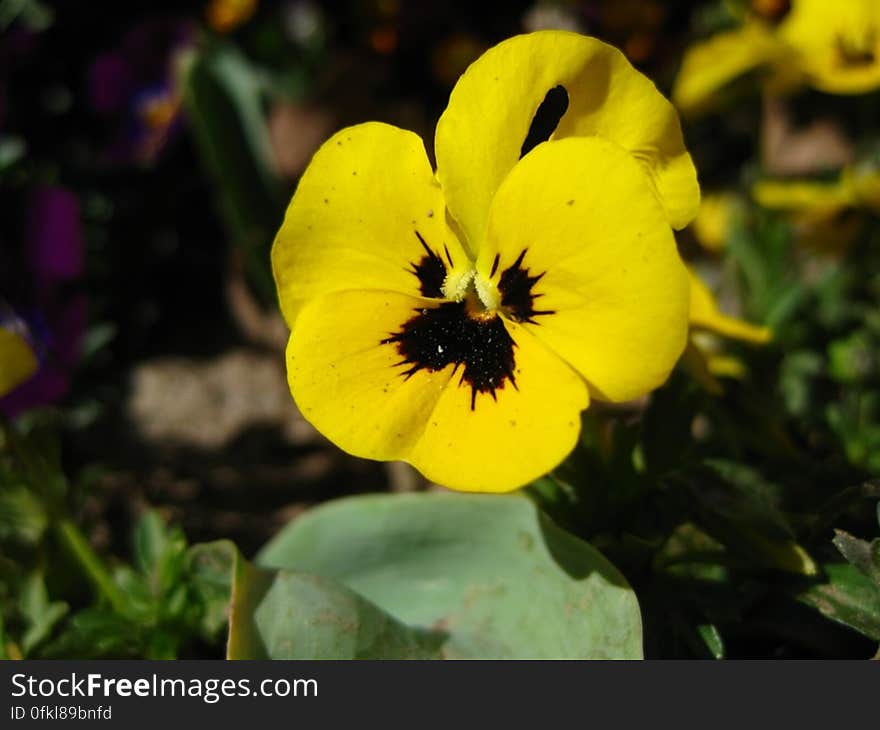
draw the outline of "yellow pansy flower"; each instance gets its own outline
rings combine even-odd
[[[797,65],[811,86],[826,92],[840,94],[855,94],[864,93],[880,87],[880,3],[875,0],[794,0],[791,11],[779,28],[780,39],[797,52]]]
[[[16,387],[30,378],[37,371],[38,363],[37,356],[17,327],[6,324],[0,324],[0,396],[5,395]]]
[[[688,224],[699,204],[699,189],[674,108],[614,47],[571,32],[543,31],[503,41],[476,60],[458,81],[435,131],[436,175],[416,134],[385,124],[367,123],[341,130],[319,149],[300,181],[273,246],[272,261],[282,312],[291,330],[287,356],[289,387],[303,415],[322,433],[351,454],[376,460],[407,460],[433,481],[458,490],[500,492],[516,489],[553,468],[575,447],[581,414],[592,398],[620,401],[638,397],[663,383],[684,348],[687,332],[689,284],[670,229]]]
[[[779,5],[780,11],[772,14],[773,22],[753,4],[754,13],[748,14],[740,27],[719,33],[689,48],[685,55],[673,89],[673,100],[684,113],[696,114],[712,106],[718,95],[728,84],[750,72],[766,73],[765,78],[773,91],[805,83],[824,92],[839,94],[864,93],[880,87],[880,3],[875,0],[792,0]]]
[[[717,96],[730,84],[747,73],[761,72],[785,59],[789,52],[779,40],[771,27],[762,20],[749,19],[741,27],[719,33],[690,47],[685,54],[673,87],[672,98],[678,108],[685,114],[694,115],[707,111],[717,100]]]

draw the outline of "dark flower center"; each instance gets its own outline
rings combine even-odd
[[[467,310],[468,302],[445,302],[434,308],[414,310],[418,313],[402,325],[401,331],[385,339],[382,344],[395,342],[402,359],[397,365],[409,366],[402,374],[407,379],[420,370],[440,371],[450,364],[454,365],[453,374],[462,368],[459,385],[466,383],[471,387],[471,409],[475,409],[476,393],[488,393],[495,399],[497,390],[503,388],[507,379],[516,388],[514,373],[515,359],[514,352],[515,344],[498,315],[493,313],[481,318],[472,317]]]
[[[471,387],[471,409],[475,409],[477,393],[488,393],[496,401],[496,391],[502,389],[508,380],[515,389],[515,342],[509,334],[499,313],[483,308],[474,294],[470,293],[461,301],[446,301],[430,307],[416,309],[414,316],[401,325],[400,330],[382,340],[380,344],[395,344],[401,359],[396,366],[407,366],[400,373],[406,380],[421,369],[436,373],[453,364],[453,374],[461,370],[459,384]],[[534,317],[551,314],[552,310],[535,309],[535,300],[541,296],[531,291],[544,274],[531,275],[529,269],[522,265],[527,251],[523,250],[514,263],[502,272],[498,286],[501,297],[500,311],[514,321],[537,324]],[[416,235],[426,254],[409,269],[419,280],[420,291],[424,297],[442,298],[447,269],[443,258],[432,249],[416,230]],[[490,275],[494,275],[499,263],[497,255]],[[446,259],[452,265],[448,249],[444,248]]]

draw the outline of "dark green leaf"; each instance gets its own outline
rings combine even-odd
[[[880,589],[854,566],[847,564],[834,564],[825,566],[829,582],[813,586],[800,594],[799,599],[819,611],[828,618],[850,627],[874,640],[880,641]]]

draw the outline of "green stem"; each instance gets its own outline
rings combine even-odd
[[[56,523],[56,528],[63,544],[74,558],[87,577],[92,583],[99,595],[106,599],[117,613],[124,615],[127,613],[127,602],[123,594],[116,585],[102,562],[78,527],[71,520],[63,519]]]

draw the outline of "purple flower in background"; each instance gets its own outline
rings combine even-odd
[[[22,273],[31,283],[31,304],[17,313],[28,326],[28,338],[39,358],[39,367],[34,376],[0,399],[0,412],[13,417],[24,410],[56,401],[68,393],[71,372],[78,359],[86,322],[86,298],[76,287],[83,274],[84,264],[84,248],[79,203],[75,195],[64,187],[40,187],[31,193],[27,205],[24,238],[26,271]]]
[[[175,64],[181,54],[194,40],[194,26],[190,23],[175,19],[152,19],[138,24],[126,33],[117,48],[97,56],[88,73],[88,93],[93,110],[109,122],[112,131],[105,155],[109,162],[117,164],[151,164],[165,147],[180,127],[181,100],[176,81]]]

